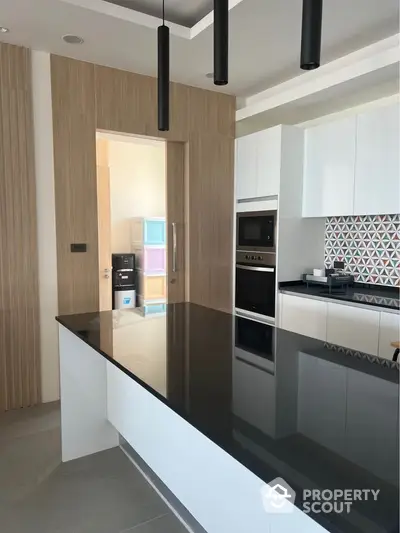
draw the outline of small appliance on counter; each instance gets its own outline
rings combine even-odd
[[[344,262],[335,260],[333,268],[329,269],[313,269],[313,274],[303,274],[303,280],[308,286],[313,285],[321,285],[327,288],[320,293],[327,293],[331,294],[334,293],[338,294],[345,293],[348,287],[354,285],[354,276],[345,273]]]
[[[126,254],[112,254],[112,296],[113,309],[119,309],[136,308],[136,286],[135,263],[135,254],[130,253]]]

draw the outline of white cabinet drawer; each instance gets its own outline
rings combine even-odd
[[[321,340],[326,340],[327,303],[323,301],[283,294],[281,302],[281,322],[280,327],[287,330]]]
[[[327,341],[331,343],[373,355],[378,355],[379,327],[380,313],[377,311],[332,303],[328,303],[327,336]]]
[[[379,351],[378,353],[379,357],[385,358],[391,360],[394,354],[395,348],[390,345],[392,341],[393,342],[400,341],[400,315],[392,313],[380,312],[380,323],[379,346]]]

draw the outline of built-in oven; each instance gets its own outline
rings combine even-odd
[[[236,246],[237,250],[265,252],[276,253],[276,224],[277,216],[276,211],[260,211],[258,212],[242,212],[237,214],[237,223],[236,227],[237,231]]]
[[[236,258],[236,280],[235,303],[236,312],[240,314],[264,321],[274,322],[275,318],[276,276],[276,256],[274,253],[237,251]]]

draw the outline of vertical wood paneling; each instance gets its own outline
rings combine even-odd
[[[230,96],[173,83],[171,85],[171,127],[169,132],[162,133],[157,130],[157,103],[156,80],[150,77],[64,58],[52,55],[53,115],[55,142],[55,165],[59,292],[60,312],[88,311],[99,306],[98,281],[92,274],[98,272],[97,217],[95,188],[96,184],[95,129],[161,138],[185,144],[188,157],[184,162],[186,193],[173,187],[184,187],[182,181],[169,172],[168,195],[170,199],[176,193],[176,202],[184,200],[186,247],[186,286],[190,301],[207,306],[225,310],[232,309],[233,229],[233,163],[235,119],[235,98]],[[83,263],[74,269],[69,248],[72,236],[76,239],[78,235],[87,240],[89,246],[86,261],[88,276],[83,271]],[[75,190],[74,202],[70,200]]]
[[[96,130],[94,80],[94,66],[89,63],[80,62],[57,56],[51,56],[53,116],[56,216],[58,272],[58,297],[60,314],[74,313],[97,310],[99,305],[98,266],[97,186],[96,177]],[[70,249],[71,243],[87,243],[87,253],[71,253]]]
[[[232,312],[233,238],[234,184],[233,178],[234,162],[234,145],[229,138],[219,135],[196,134],[192,136],[189,147],[189,189],[186,209],[189,215],[188,241],[190,249],[189,272],[190,301],[196,303],[228,312]]]
[[[23,48],[0,43],[0,411],[33,405],[40,401],[39,313],[38,304],[38,266],[35,177],[34,172],[31,75],[31,60],[29,50]]]

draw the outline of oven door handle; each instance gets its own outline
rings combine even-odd
[[[275,267],[270,268],[266,267],[260,267],[241,265],[236,265],[236,268],[246,270],[264,272],[268,272],[272,273],[275,271]]]

